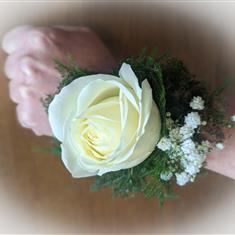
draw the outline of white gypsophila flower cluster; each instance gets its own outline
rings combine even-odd
[[[189,139],[184,140],[181,145],[181,148],[184,154],[189,154],[193,152],[194,152],[195,148],[195,144],[192,140],[192,139],[189,138]]]
[[[189,127],[193,129],[196,129],[200,124],[201,126],[201,119],[198,113],[199,112],[193,112],[189,113],[186,117],[185,115],[185,124]]]
[[[176,141],[179,139],[180,139],[180,137],[179,133],[180,129],[177,127],[174,128],[169,130],[169,136],[171,140]]]
[[[181,173],[177,173],[175,174],[176,178],[176,181],[178,185],[182,186],[186,184],[189,180],[189,177],[187,173],[183,172]]]
[[[231,121],[235,122],[235,115],[232,115],[231,117]]]
[[[198,147],[198,151],[204,153],[205,152],[209,152],[212,148],[212,144],[207,140],[203,140],[205,141],[202,141],[200,145]]]
[[[224,149],[224,144],[222,143],[217,143],[216,146],[217,149],[222,150]]]
[[[171,148],[171,144],[172,146],[171,141],[169,138],[163,137],[159,142],[157,145],[157,147],[163,151],[170,150]]]
[[[195,110],[203,110],[204,108],[204,100],[199,96],[195,96],[197,97],[193,97],[192,101],[190,103],[190,107]]]
[[[194,129],[189,126],[185,125],[181,127],[179,131],[180,135],[182,139],[188,139],[188,138],[192,137],[195,132]]]
[[[167,181],[168,181],[172,178],[173,174],[173,173],[169,171],[167,172],[162,172],[160,177],[161,177],[162,180]]]
[[[157,147],[168,154],[169,158],[168,165],[169,163],[169,171],[163,172],[160,176],[162,180],[168,181],[175,175],[177,185],[182,186],[189,182],[193,182],[196,176],[199,172],[205,161],[206,155],[212,148],[212,144],[208,140],[204,140],[200,142],[195,140],[194,136],[200,126],[208,124],[204,121],[201,121],[201,118],[198,112],[189,112],[184,118],[184,125],[182,126],[177,122],[172,120],[170,113],[167,113],[166,123],[166,127],[168,132],[167,136],[163,137],[157,145]],[[190,102],[190,106],[194,109],[202,110],[202,106],[204,109],[204,101],[199,97],[194,97],[192,101]]]
[[[166,128],[168,129],[172,129],[172,128],[174,124],[174,122],[171,117],[167,117],[169,118],[166,118]]]

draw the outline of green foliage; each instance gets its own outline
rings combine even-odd
[[[205,109],[199,113],[201,114],[202,120],[207,121],[207,125],[201,129],[196,137],[198,140],[207,139],[212,143],[219,142],[223,142],[224,138],[224,134],[223,127],[232,127],[235,125],[228,118],[225,114],[226,113],[224,109],[225,105],[223,94],[224,91],[227,87],[232,82],[233,78],[227,79],[219,86],[214,90],[211,91],[203,82],[196,80],[194,75],[189,71],[182,61],[176,58],[166,55],[159,60],[160,66],[162,70],[162,74],[166,93],[166,110],[171,113],[172,120],[178,120],[179,124],[183,124],[184,120],[184,116],[188,113],[192,111],[189,105],[190,102],[194,96],[200,96],[205,102]]]
[[[55,59],[54,58],[55,67],[59,72],[61,75],[63,79],[60,84],[58,88],[57,93],[65,86],[72,82],[74,80],[80,77],[90,75],[95,73],[93,73],[85,69],[81,69],[79,65],[78,65],[73,57],[69,56],[66,63],[63,63],[62,61]]]
[[[171,183],[161,180],[160,174],[167,169],[167,165],[168,157],[165,153],[161,151],[156,148],[150,156],[142,163],[133,168],[112,172],[107,173],[101,176],[97,176],[95,183],[91,185],[91,191],[98,191],[104,187],[111,187],[115,196],[122,196],[126,197],[129,196],[133,196],[137,193],[143,193],[147,197],[157,197],[161,206],[163,205],[165,199],[169,199],[177,197],[172,190]]]
[[[166,92],[166,110],[171,113],[172,120],[178,120],[182,124],[184,121],[184,117],[187,113],[191,111],[189,104],[193,96],[201,96],[205,101],[209,93],[205,86],[202,82],[195,80],[195,76],[190,73],[182,61],[176,58],[170,56],[166,56],[161,58],[159,62],[160,62],[162,70],[162,75],[164,79],[164,84]]]
[[[61,154],[60,142],[55,138],[51,138],[51,140],[50,147],[34,147],[33,150],[37,152],[45,153],[49,153],[54,155],[56,156],[60,156]]]
[[[56,70],[60,73],[62,78],[63,78],[60,83],[55,94],[48,94],[46,98],[42,100],[43,105],[46,111],[48,111],[49,104],[50,104],[56,94],[58,94],[61,90],[61,89],[70,83],[74,80],[80,77],[90,75],[95,73],[93,73],[85,69],[81,69],[77,64],[72,56],[68,56],[68,58],[65,62],[55,59],[54,60]]]

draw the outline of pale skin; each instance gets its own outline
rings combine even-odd
[[[94,32],[87,27],[65,26],[43,27],[23,26],[14,29],[7,33],[3,41],[3,49],[8,55],[5,65],[5,73],[10,80],[9,84],[10,96],[13,101],[17,104],[16,109],[18,119],[21,125],[32,130],[37,135],[44,135],[51,136],[52,134],[47,115],[43,107],[40,99],[45,97],[46,94],[51,94],[55,92],[58,85],[61,80],[61,76],[54,68],[53,58],[64,59],[70,54],[74,56],[79,65],[84,68],[97,72],[101,72],[105,73],[110,72],[115,65],[115,61],[106,47]],[[207,168],[235,179],[235,159],[234,154],[235,132],[234,129],[227,131],[226,148],[221,151],[213,151],[207,159],[208,164]]]
[[[11,99],[17,104],[16,110],[18,119],[22,126],[33,130],[36,135],[52,135],[48,120],[47,115],[42,105],[40,98],[44,98],[48,94],[53,94],[62,78],[55,68],[54,59],[67,59],[69,55],[73,56],[81,67],[93,71],[107,73],[114,67],[115,63],[113,58],[108,50],[100,39],[93,31],[86,27],[59,26],[45,27],[22,26],[12,30],[5,35],[3,42],[3,49],[8,55],[5,65],[5,73],[10,80],[9,87]]]

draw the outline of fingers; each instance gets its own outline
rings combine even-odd
[[[3,39],[2,47],[5,52],[9,54],[10,54],[18,50],[22,47],[25,42],[27,38],[26,36],[28,31],[32,29],[33,27],[34,26],[27,25],[26,26],[22,26],[15,28],[7,33]]]
[[[5,64],[5,72],[8,77],[12,80],[10,83],[10,91],[16,87],[16,83],[20,89],[20,85],[37,87],[38,91],[43,92],[46,94],[50,93],[54,93],[61,79],[61,77],[58,72],[54,69],[52,60],[47,55],[41,54],[35,54],[34,57],[27,55],[22,55],[18,53],[13,53],[15,54],[9,56]],[[15,101],[14,96],[10,96],[14,99],[12,100]],[[12,91],[11,94],[15,94]]]
[[[47,115],[41,102],[40,98],[55,92],[60,81],[62,79],[60,75],[54,68],[53,58],[63,59],[69,54],[73,54],[81,67],[90,69],[94,71],[109,71],[114,66],[114,60],[107,49],[102,42],[93,31],[86,27],[64,26],[44,27],[22,26],[10,31],[4,38],[2,47],[9,55],[5,64],[5,70],[6,74],[11,80],[9,86],[11,99],[17,103],[17,114],[20,124],[25,127],[31,129],[38,135],[52,135]]]
[[[22,55],[20,54],[15,53],[7,57],[4,68],[6,76],[10,79],[17,79],[19,81],[23,82],[24,78],[24,75],[21,69],[20,69],[22,61]]]
[[[37,60],[31,56],[25,55],[18,55],[17,54],[9,56],[9,60],[6,64],[6,72],[11,78],[9,85],[10,94],[10,98],[17,104],[17,116],[20,123],[23,127],[32,129],[36,135],[46,135],[51,136],[52,134],[50,126],[48,121],[48,117],[44,109],[41,101],[41,97],[44,97],[48,94],[53,94],[57,87],[61,78],[57,71],[54,70],[52,66],[50,66],[49,59],[45,57],[45,59],[41,56],[42,61]]]
[[[13,80],[10,83],[10,98],[18,104],[16,109],[17,113],[17,117],[20,123],[23,127],[32,129],[36,135],[46,135],[51,136],[52,134],[50,126],[48,121],[48,117],[46,111],[45,111],[41,101],[41,95],[38,91],[31,87],[25,86],[21,84],[19,84]]]
[[[16,103],[24,102],[25,93],[24,90],[26,87],[20,83],[19,84],[16,80],[12,80],[11,82],[10,80],[9,87],[9,94],[12,101]]]
[[[56,82],[57,85],[60,80],[61,80],[61,77],[57,70],[54,67],[53,59],[50,56],[43,53],[34,53],[34,56],[26,55],[20,58],[19,65],[19,70],[23,75],[25,78],[25,83],[29,85],[35,86],[39,86],[38,89],[42,89],[46,91],[47,85],[49,89],[48,91],[52,91],[51,90],[50,84]]]
[[[41,102],[41,97],[45,97],[45,95],[54,93],[61,79],[60,75],[54,68],[53,58],[51,56],[59,57],[61,56],[57,48],[52,41],[53,39],[53,34],[48,33],[45,37],[45,33],[41,30],[36,29],[30,26],[23,26],[15,29],[11,31],[4,37],[3,48],[6,52],[10,54],[7,59],[5,65],[5,73],[11,80],[9,85],[10,95],[11,99],[18,104],[16,109],[18,120],[23,127],[32,129],[36,135],[47,135],[51,136],[52,134],[46,113]]]
[[[24,55],[13,53],[14,54],[9,56],[5,66],[6,73],[11,79],[9,86],[10,93],[10,97],[14,102],[18,104],[16,110],[18,119],[21,125],[26,128],[32,129],[36,135],[44,135],[51,136],[52,134],[50,126],[48,121],[48,117],[44,109],[41,101],[41,97],[45,97],[45,95],[54,93],[58,85],[61,78],[59,74],[53,67],[53,62],[51,62],[49,58],[41,54],[37,54],[41,58],[36,59],[28,55]]]
[[[52,132],[49,123],[47,114],[45,111],[43,106],[37,96],[38,95],[35,96],[32,91],[31,93],[26,94],[28,95],[27,102],[22,102],[18,104],[16,109],[17,113],[17,116],[20,123],[23,127],[32,129],[36,135],[44,135],[51,136]]]
[[[9,54],[10,54],[23,51],[29,51],[31,50],[36,51],[40,51],[49,52],[56,55],[56,54],[58,50],[56,43],[56,33],[52,30],[50,28],[44,27],[22,26],[14,29],[7,33],[3,39],[2,47],[5,52]]]

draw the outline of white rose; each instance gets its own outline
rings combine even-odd
[[[100,74],[81,77],[75,80],[61,90],[54,98],[49,107],[49,120],[54,136],[61,141],[62,159],[65,165],[73,177],[83,177],[95,175],[101,175],[107,172],[134,167],[144,161],[154,149],[159,139],[161,126],[160,115],[157,107],[152,98],[152,90],[147,80],[143,81],[140,87],[136,76],[129,65],[124,63],[119,72],[119,77],[108,75]]]

